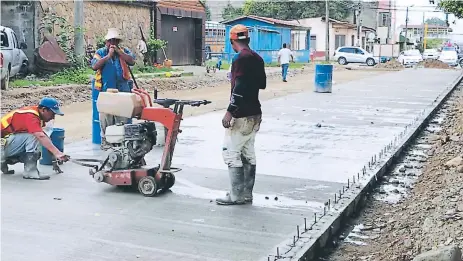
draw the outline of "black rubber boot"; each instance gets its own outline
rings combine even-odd
[[[46,180],[50,179],[50,177],[46,175],[41,175],[37,167],[37,162],[40,157],[38,153],[26,153],[24,157],[24,171],[23,178],[25,179],[42,180]]]
[[[243,204],[245,203],[243,195],[244,185],[244,168],[242,167],[228,167],[231,185],[231,189],[229,193],[227,193],[225,197],[216,199],[216,203],[220,205],[238,205]]]

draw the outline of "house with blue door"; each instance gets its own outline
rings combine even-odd
[[[283,43],[286,43],[293,52],[295,61],[298,62],[304,62],[306,63],[310,61],[310,32],[311,28],[303,26],[296,22],[282,20],[259,16],[249,15],[221,22],[225,25],[225,41],[224,58],[230,61],[234,54],[235,53],[231,46],[229,35],[230,30],[234,25],[241,24],[247,26],[249,30],[250,40],[250,47],[260,55],[266,63],[278,62],[278,52],[282,47]]]

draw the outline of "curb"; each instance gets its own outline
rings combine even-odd
[[[315,213],[313,218],[309,221],[305,217],[302,224],[295,227],[294,233],[288,236],[288,239],[275,246],[275,251],[264,258],[260,259],[262,261],[279,260],[297,260],[306,261],[313,260],[317,257],[319,253],[329,242],[343,227],[344,221],[350,217],[366,203],[365,199],[367,195],[378,183],[378,177],[383,177],[400,155],[424,128],[449,97],[463,80],[463,72],[451,83],[431,104],[435,107],[425,109],[414,120],[411,124],[406,125],[404,130],[380,152],[378,156],[374,155],[371,159],[359,173],[351,179],[344,188],[334,195],[334,201],[328,200],[321,213]]]

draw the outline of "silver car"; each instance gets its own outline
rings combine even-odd
[[[373,66],[379,62],[378,58],[373,57],[373,55],[362,48],[360,47],[348,46],[344,46],[346,47],[341,47],[337,48],[334,54],[334,59],[337,60],[340,65],[345,65],[349,63],[361,63],[365,64],[365,63],[369,66]]]

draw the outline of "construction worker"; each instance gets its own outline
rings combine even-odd
[[[256,134],[259,130],[262,119],[261,105],[259,99],[259,89],[266,89],[266,75],[263,59],[249,47],[250,40],[248,30],[244,25],[236,25],[230,29],[230,39],[233,50],[237,53],[232,60],[231,79],[231,94],[230,103],[222,120],[222,124],[225,129],[225,136],[223,148],[223,158],[228,167],[229,175],[231,184],[231,188],[224,198],[220,198],[216,199],[216,203],[222,205],[229,205],[242,204],[252,202],[253,197],[252,194],[255,181],[256,169],[256,159],[254,147]]]
[[[131,77],[128,66],[131,66],[135,64],[135,55],[127,48],[123,48],[119,46],[122,40],[121,36],[116,28],[109,28],[105,38],[105,47],[101,48],[97,50],[92,61],[92,68],[96,71],[94,88],[99,91],[103,92],[107,91],[118,92],[131,92],[133,83]],[[130,119],[122,117],[101,113],[100,112],[99,117],[102,141],[101,146],[103,150],[107,149],[110,145],[106,142],[105,135],[106,127],[120,123],[128,123]]]
[[[9,170],[7,165],[13,165],[19,162],[24,163],[24,168],[23,179],[48,180],[49,176],[40,174],[37,168],[37,162],[40,158],[41,154],[39,150],[39,144],[48,149],[57,160],[65,162],[69,158],[55,147],[50,139],[44,132],[42,128],[48,122],[54,119],[56,115],[64,115],[60,110],[58,101],[53,98],[45,97],[40,102],[38,106],[33,106],[25,107],[12,111],[1,118],[1,139],[2,143],[1,170],[4,174],[14,174],[14,170]]]

